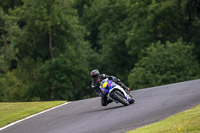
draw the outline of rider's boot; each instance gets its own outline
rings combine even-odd
[[[102,95],[101,102],[102,106],[107,106],[108,104],[113,102],[113,100],[109,99],[107,99],[106,95]]]
[[[109,99],[107,99],[107,102],[108,104],[113,102],[113,100]]]

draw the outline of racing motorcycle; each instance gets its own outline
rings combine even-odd
[[[130,94],[130,93],[125,90],[120,86],[114,82],[108,79],[105,79],[101,81],[100,86],[101,91],[105,94],[106,94],[107,98],[112,100],[116,102],[117,103],[121,103],[126,106],[130,105],[128,104],[132,104],[136,101],[135,100]]]

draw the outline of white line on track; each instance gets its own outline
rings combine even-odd
[[[68,104],[72,102],[66,102],[66,103],[53,107],[49,109],[43,111],[36,114],[34,114],[25,118],[12,123],[5,126],[1,128],[0,127],[0,131],[5,129],[16,124],[28,119],[32,118],[33,117],[44,113],[49,111],[60,107]]]

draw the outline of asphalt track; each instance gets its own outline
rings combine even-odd
[[[100,98],[93,98],[85,100],[75,101],[71,103],[52,110],[21,122],[16,124],[1,131],[0,133],[122,133],[135,128],[159,121],[172,115],[190,108],[200,104],[200,80],[194,80],[185,82],[167,85],[134,91],[130,93],[136,98],[136,102],[132,105],[125,107],[120,104],[112,103],[105,107],[100,106]]]

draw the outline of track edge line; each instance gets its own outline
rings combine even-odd
[[[1,128],[0,127],[0,131],[1,131],[16,124],[31,118],[44,113],[52,110],[60,107],[68,104],[71,103],[70,101],[63,104],[59,105],[58,105],[49,109],[42,111],[38,113],[34,114],[22,119],[9,124]]]

